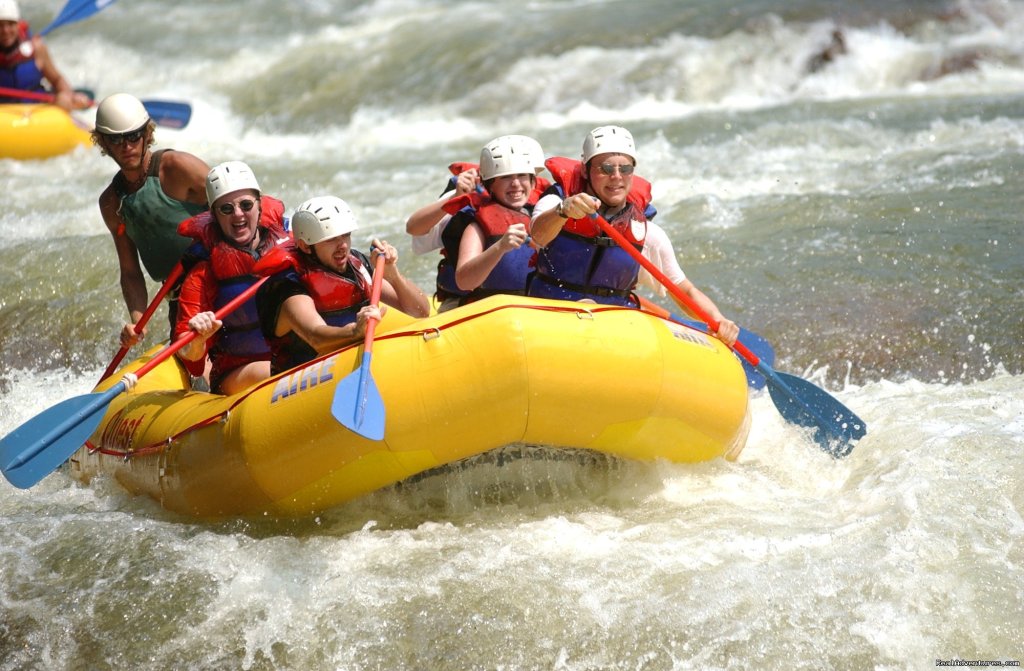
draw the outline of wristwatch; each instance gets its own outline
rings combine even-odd
[[[555,211],[556,215],[564,219],[568,219],[564,209],[565,201],[563,200],[556,206]]]

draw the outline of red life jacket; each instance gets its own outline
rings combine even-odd
[[[236,297],[257,281],[254,269],[257,260],[273,248],[289,239],[289,235],[284,229],[284,204],[271,196],[263,196],[260,200],[261,211],[258,226],[260,242],[255,250],[238,248],[225,240],[211,211],[205,211],[181,222],[178,228],[179,234],[195,239],[197,244],[189,248],[188,254],[199,259],[207,259],[214,278],[218,281],[213,310],[219,309]],[[225,372],[247,362],[269,360],[270,348],[260,332],[255,298],[250,298],[237,309],[223,318],[223,326],[210,347],[210,354],[214,369],[210,377],[216,377],[217,368],[226,368]],[[222,366],[218,363],[225,363],[231,367]]]
[[[565,198],[585,192],[584,165],[578,160],[561,157],[551,157],[544,164],[553,176],[556,184],[562,189]],[[645,211],[651,202],[651,184],[643,178],[634,174],[632,178],[631,188],[626,199],[643,218],[640,220],[646,223]],[[596,237],[602,235],[601,230],[594,219],[588,217],[581,219],[568,219],[562,230],[588,237]],[[641,235],[634,231],[627,220],[614,227],[641,249],[646,233],[646,225]]]
[[[536,255],[536,272],[528,284],[528,295],[565,300],[591,299],[599,303],[622,305],[635,305],[631,293],[636,284],[640,265],[603,232],[594,219],[587,217],[580,219],[569,219],[553,240]],[[643,249],[647,228],[646,208],[650,203],[650,184],[644,179],[634,175],[624,208],[607,219],[609,224],[624,235],[639,252]],[[552,157],[546,161],[546,166],[553,176],[559,191],[565,197],[585,192],[584,167],[580,161],[561,157]]]
[[[317,311],[329,326],[343,326],[354,322],[360,309],[369,303],[372,281],[369,258],[355,250],[351,250],[348,261],[351,272],[343,276],[326,268],[311,255],[302,253],[291,243],[273,250],[262,259],[257,269],[263,272],[277,272],[278,281],[300,283],[313,301]],[[263,305],[264,312],[272,316],[273,324],[266,322],[262,325],[270,346],[272,371],[276,373],[306,363],[317,356],[316,351],[292,331],[282,336],[273,335],[280,306]]]
[[[0,87],[17,89],[27,91],[44,91],[42,74],[35,62],[35,43],[26,21],[18,21],[18,42],[10,51],[0,54]],[[13,96],[0,96],[0,101],[11,101],[38,102],[32,99]]]
[[[517,249],[504,254],[481,285],[469,293],[459,289],[455,281],[455,273],[461,239],[467,227],[474,222],[481,227],[485,238],[485,249],[496,243],[513,224],[523,224],[529,233],[531,220],[530,215],[531,205],[523,210],[514,210],[495,201],[489,195],[474,192],[450,199],[441,207],[453,217],[442,234],[445,257],[452,263],[439,266],[437,281],[439,288],[454,295],[464,295],[458,304],[463,305],[490,295],[499,294],[521,295],[525,292],[526,280],[531,270],[530,263],[534,253],[527,244]]]
[[[308,255],[302,255],[299,271],[299,278],[313,300],[318,313],[324,318],[325,322],[333,326],[341,326],[354,322],[358,310],[369,302],[372,277],[367,269],[369,264],[362,259],[353,251],[348,258],[348,264],[353,270],[352,277],[346,277],[329,270],[320,264],[310,259]]]

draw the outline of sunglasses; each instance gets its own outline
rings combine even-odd
[[[618,165],[604,163],[599,166],[600,171],[605,175],[610,176],[617,170],[622,175],[631,175],[634,171],[634,166],[630,164]]]
[[[237,203],[237,207],[244,213],[250,212],[256,204],[255,200],[249,199],[245,199]],[[217,211],[224,215],[231,215],[235,213],[236,204],[232,203],[224,203],[217,207]]]
[[[140,140],[144,133],[144,130],[140,129],[131,132],[120,134],[104,134],[104,138],[109,144],[117,146],[125,142],[134,143]]]

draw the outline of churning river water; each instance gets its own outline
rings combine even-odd
[[[397,245],[407,275],[430,288],[437,258],[413,256],[403,225],[408,214],[437,195],[452,160],[473,160],[486,140],[509,132],[536,136],[549,154],[576,155],[586,130],[610,122],[630,127],[640,148],[639,172],[654,183],[655,202],[685,271],[729,316],[772,342],[777,368],[821,385],[866,420],[870,431],[846,460],[832,460],[782,420],[767,395],[754,396],[751,438],[739,461],[689,466],[619,463],[591,456],[482,459],[366,497],[316,518],[198,523],[176,517],[104,480],[85,487],[58,472],[26,492],[0,481],[0,671],[31,669],[927,669],[944,660],[1014,661],[1024,658],[1024,223],[1024,2],[608,0],[417,0],[244,2],[126,0],[50,34],[51,51],[74,86],[191,102],[195,114],[185,130],[159,130],[158,145],[187,150],[213,164],[238,158],[252,165],[265,190],[291,206],[327,192],[349,200],[363,223],[361,246],[374,234]],[[123,312],[113,248],[95,203],[114,165],[92,148],[44,161],[0,161],[0,435],[66,397],[88,392],[115,351]],[[37,29],[57,15],[61,1],[21,2]]]

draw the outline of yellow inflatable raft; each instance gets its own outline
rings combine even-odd
[[[66,153],[81,145],[88,145],[90,141],[89,130],[81,126],[64,110],[54,105],[44,104],[13,104],[0,104],[0,158],[29,159],[43,159]]]
[[[390,309],[376,332],[371,370],[386,411],[384,440],[374,442],[348,430],[332,417],[331,407],[337,383],[358,368],[362,359],[362,345],[345,348],[230,397],[187,391],[188,377],[173,357],[142,378],[134,390],[115,397],[89,444],[71,458],[70,473],[84,482],[99,474],[110,474],[131,492],[150,495],[169,510],[204,518],[259,514],[302,515],[316,512],[429,470],[508,445],[525,444],[588,449],[627,459],[696,462],[723,456],[734,458],[743,447],[749,427],[747,382],[737,358],[722,343],[699,332],[635,309],[499,296],[419,321]],[[138,368],[159,351],[155,349],[96,387],[107,390],[126,372]]]

